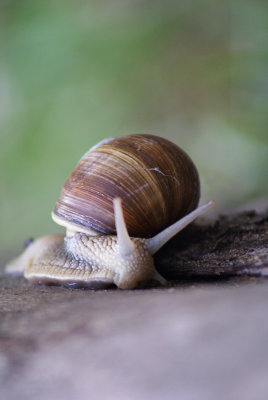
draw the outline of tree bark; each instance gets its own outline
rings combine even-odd
[[[202,279],[225,278],[236,275],[240,275],[268,276],[268,211],[264,213],[257,213],[253,211],[249,211],[233,215],[225,216],[220,216],[217,221],[213,223],[193,224],[178,235],[165,246],[155,257],[155,261],[158,271],[169,280],[194,279]]]

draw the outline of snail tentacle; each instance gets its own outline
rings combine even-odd
[[[165,229],[153,237],[146,240],[146,244],[149,251],[152,255],[154,254],[166,243],[174,236],[178,233],[194,220],[206,212],[211,208],[215,206],[215,201],[210,201],[203,205],[199,207],[181,219]]]
[[[114,213],[115,223],[117,235],[117,240],[119,253],[122,258],[126,257],[135,252],[135,246],[128,233],[126,225],[124,218],[122,206],[122,200],[119,198],[115,198],[113,201],[114,209]]]
[[[168,283],[166,279],[159,273],[156,271],[153,277],[153,279],[161,284],[161,285],[166,286]]]

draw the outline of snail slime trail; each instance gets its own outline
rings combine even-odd
[[[154,279],[164,284],[165,280],[155,269],[153,255],[170,239],[195,219],[213,207],[215,203],[211,201],[196,209],[200,196],[200,185],[198,172],[190,157],[179,147],[166,139],[156,136],[144,134],[137,134],[109,139],[100,142],[85,154],[64,184],[52,215],[53,221],[66,228],[66,235],[50,235],[42,237],[29,244],[22,254],[7,265],[6,269],[7,273],[23,273],[25,278],[34,283],[58,284],[96,289],[105,288],[115,285],[121,289],[131,289],[144,286],[149,281]]]

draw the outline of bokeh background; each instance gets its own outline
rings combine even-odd
[[[0,5],[0,183],[1,190],[0,207],[0,258],[2,266],[8,258],[21,251],[22,244],[27,237],[63,231],[51,221],[50,215],[63,183],[83,153],[100,140],[107,137],[145,132],[160,135],[172,140],[185,149],[195,162],[200,172],[202,188],[202,202],[213,197],[217,202],[217,212],[225,212],[239,208],[266,205],[268,194],[267,176],[268,172],[268,37],[267,26],[268,4],[266,0],[231,0],[223,2],[216,0],[161,0],[101,0],[97,1],[53,0],[1,0]]]

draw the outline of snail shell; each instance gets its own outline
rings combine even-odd
[[[84,155],[65,183],[55,207],[53,217],[57,223],[75,231],[81,231],[92,235],[115,234],[113,199],[119,197],[122,201],[126,225],[130,236],[135,237],[151,237],[196,208],[200,195],[200,186],[198,172],[190,157],[178,146],[164,138],[146,134],[136,134],[103,141]]]
[[[6,271],[10,273],[24,273],[25,278],[32,282],[75,286],[93,288],[104,288],[114,284],[123,290],[142,286],[152,279],[165,283],[164,278],[160,276],[154,266],[153,255],[169,240],[195,219],[209,210],[215,203],[211,201],[196,209],[199,199],[200,190],[198,173],[193,163],[183,150],[166,139],[150,135],[132,135],[125,137],[110,139],[103,141],[86,153],[65,183],[52,216],[55,221],[67,228],[66,236],[60,235],[48,235],[33,241],[20,256],[7,265]]]

